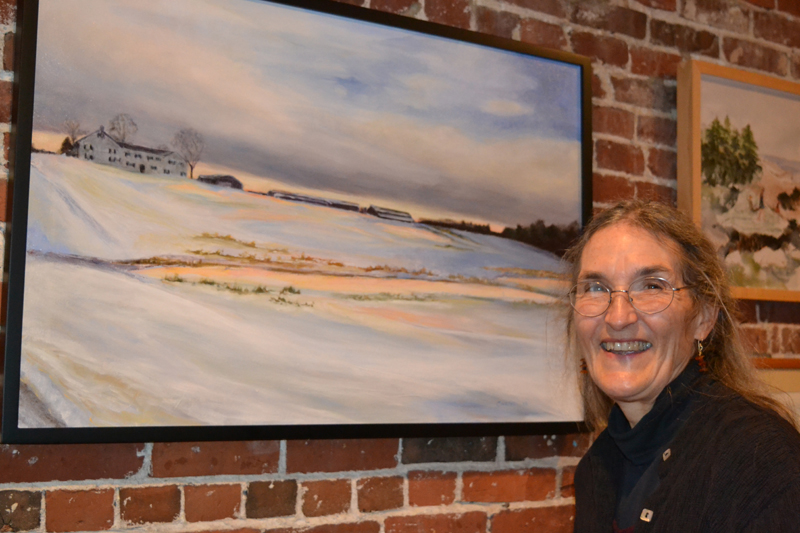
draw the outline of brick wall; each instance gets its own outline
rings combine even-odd
[[[572,472],[590,442],[587,435],[421,439],[33,446],[0,446],[0,531],[81,531],[145,529],[156,531],[309,531],[330,533],[473,532],[509,533],[570,531],[573,511]],[[676,68],[681,59],[689,56],[800,81],[800,0],[507,0],[353,0],[360,5],[524,41],[590,56],[594,65],[594,206],[599,209],[618,199],[635,197],[674,203],[676,182]],[[780,356],[800,354],[800,305],[746,301],[742,306],[748,321],[744,328],[757,353]],[[0,130],[4,139],[3,163],[8,164],[16,0],[0,0],[3,69],[0,73]],[[7,206],[8,183],[5,171],[0,182],[0,206]],[[0,208],[0,236],[5,232],[11,208]],[[3,301],[0,321],[5,321]]]

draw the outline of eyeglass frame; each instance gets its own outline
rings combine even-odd
[[[603,286],[608,294],[608,299],[606,307],[600,313],[593,315],[586,315],[580,312],[573,301],[573,294],[576,298],[576,289],[580,283],[573,286],[568,294],[570,305],[576,313],[587,318],[595,318],[601,316],[607,312],[611,305],[614,293],[625,293],[627,297],[627,301],[635,311],[648,315],[654,315],[662,312],[669,308],[675,297],[675,293],[681,290],[693,288],[695,285],[687,285],[675,288],[667,279],[655,276],[647,276],[634,280],[626,290],[619,289],[613,290],[600,281],[596,281]],[[630,289],[633,284],[648,279],[658,280],[666,283],[671,291],[671,297],[669,302],[662,310],[651,312],[647,312],[640,309],[635,305],[633,299],[630,294]]]

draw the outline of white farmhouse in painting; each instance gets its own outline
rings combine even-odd
[[[101,126],[98,130],[76,141],[71,153],[81,159],[98,163],[117,167],[132,172],[153,175],[172,175],[182,177],[187,175],[188,165],[178,153],[168,150],[160,150],[116,141]]]

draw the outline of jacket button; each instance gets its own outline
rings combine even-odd
[[[671,455],[671,449],[668,449],[664,451],[662,455],[663,461],[666,461]]]
[[[652,520],[653,516],[653,511],[645,508],[642,511],[640,518],[642,521],[649,522]]]

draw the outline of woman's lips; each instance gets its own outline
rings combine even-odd
[[[605,341],[600,343],[601,348],[606,351],[618,355],[630,355],[642,352],[652,347],[652,343],[645,341]]]

